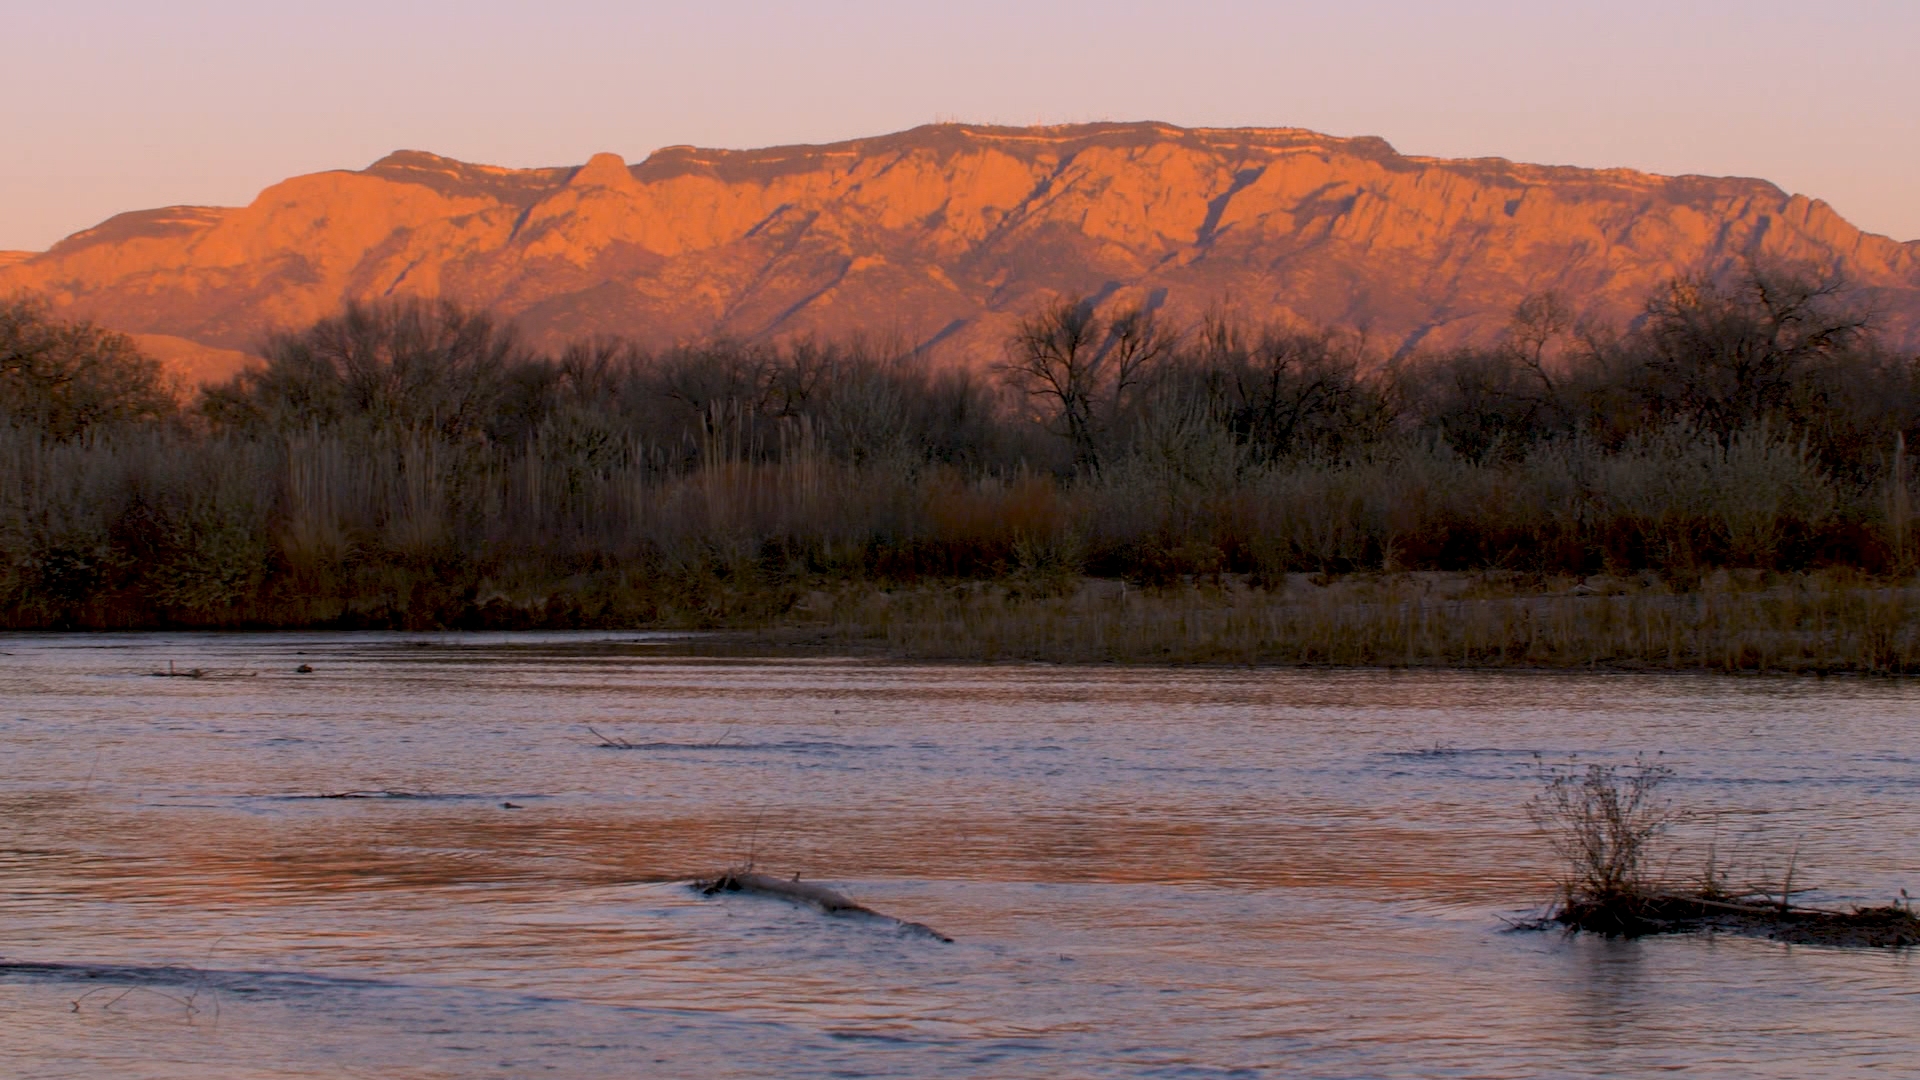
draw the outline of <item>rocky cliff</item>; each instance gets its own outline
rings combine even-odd
[[[605,332],[659,344],[719,335],[743,338],[861,333],[921,344],[950,359],[995,359],[1013,320],[1060,291],[1157,305],[1179,321],[1218,307],[1252,318],[1359,325],[1386,348],[1440,347],[1491,338],[1526,293],[1555,289],[1587,314],[1627,319],[1650,290],[1677,273],[1735,273],[1749,257],[1794,259],[1839,269],[1864,290],[1893,342],[1920,348],[1920,246],[1860,232],[1822,203],[1758,181],[1410,157],[1373,138],[1341,139],[1293,129],[1192,130],[1145,122],[1027,129],[942,125],[840,144],[737,151],[666,147],[635,166],[604,153],[580,167],[516,170],[476,165],[407,150],[362,169],[301,176],[268,188],[247,208],[173,207],[122,214],[34,255],[0,254],[0,291],[42,290],[62,309],[166,344],[175,359],[200,348],[230,364],[270,327],[305,324],[354,297],[447,296],[513,316],[541,344]]]

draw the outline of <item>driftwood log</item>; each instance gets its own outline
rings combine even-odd
[[[832,916],[863,916],[885,921],[903,929],[950,944],[953,939],[921,923],[900,919],[877,912],[827,887],[797,879],[785,879],[751,871],[729,870],[715,878],[692,882],[693,886],[705,896],[713,896],[723,892],[736,892],[769,896],[814,909]]]

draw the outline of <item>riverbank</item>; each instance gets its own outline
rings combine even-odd
[[[1782,577],[1721,572],[1680,591],[1653,577],[1544,579],[1527,575],[1418,573],[1324,576],[1296,574],[1263,589],[1231,576],[1147,591],[1116,581],[1081,579],[1050,583],[966,583],[887,590],[847,586],[809,591],[785,615],[752,632],[769,643],[874,648],[909,659],[1399,667],[1514,668],[1888,674],[1920,673],[1920,590],[1911,582],[1870,581],[1840,572]]]
[[[355,602],[316,599],[232,609],[226,616],[178,621],[122,618],[123,612],[81,610],[71,619],[10,629],[289,631],[488,631],[592,630],[694,631],[717,635],[727,647],[773,652],[830,650],[910,660],[1400,668],[1522,669],[1893,675],[1920,674],[1920,580],[1869,577],[1843,569],[1793,575],[1721,570],[1684,584],[1653,575],[1576,577],[1496,572],[1296,573],[1265,580],[1234,574],[1199,575],[1158,587],[1058,572],[1020,573],[994,578],[881,583],[861,578],[691,581],[622,570],[521,587],[435,587],[423,580]]]

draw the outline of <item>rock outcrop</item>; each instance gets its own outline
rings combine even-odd
[[[0,253],[0,291],[41,290],[61,309],[122,330],[215,350],[248,350],[272,327],[302,325],[354,298],[445,296],[510,315],[541,345],[604,332],[656,345],[717,335],[745,338],[862,333],[912,343],[957,361],[997,359],[1011,324],[1050,294],[1069,292],[1157,305],[1178,321],[1217,307],[1254,319],[1357,325],[1390,350],[1490,340],[1525,294],[1555,289],[1585,314],[1629,319],[1649,292],[1674,274],[1736,274],[1748,258],[1787,259],[1838,269],[1862,289],[1894,344],[1920,348],[1920,246],[1860,232],[1821,202],[1758,181],[1403,156],[1378,138],[1335,138],[1295,129],[1191,130],[1143,122],[1024,129],[945,124],[834,145],[731,151],[668,147],[634,166],[606,153],[580,167],[516,170],[475,165],[408,150],[361,170],[299,176],[267,189],[247,208],[173,207],[122,214],[28,258]]]

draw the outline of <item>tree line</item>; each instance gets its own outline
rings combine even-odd
[[[1296,572],[1496,569],[1543,575],[1659,573],[1681,585],[1725,566],[1788,574],[1825,565],[1904,573],[1912,564],[1906,446],[1920,429],[1920,363],[1886,347],[1845,283],[1799,267],[1755,267],[1730,281],[1673,280],[1625,327],[1580,322],[1563,297],[1528,297],[1493,346],[1395,357],[1375,355],[1363,335],[1342,328],[1252,325],[1219,315],[1179,328],[1150,311],[1061,297],[1023,318],[991,369],[944,367],[883,341],[705,342],[656,351],[601,337],[542,354],[490,314],[430,300],[363,305],[262,341],[260,365],[189,397],[121,335],[57,317],[31,296],[0,303],[0,621],[10,625],[555,625],[774,618],[821,580],[890,582],[989,578],[1022,589],[1058,589],[1084,572],[1156,586],[1241,575],[1256,588]]]

